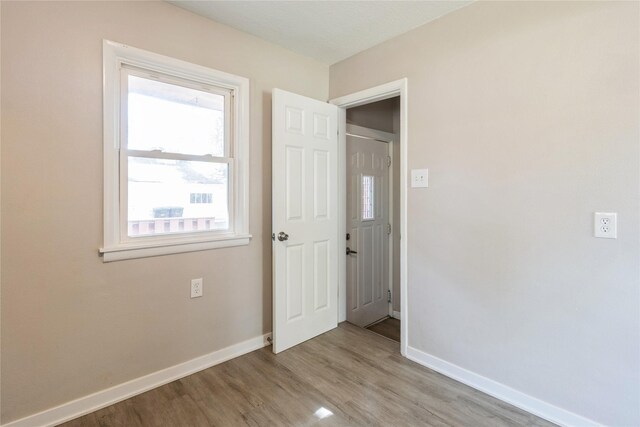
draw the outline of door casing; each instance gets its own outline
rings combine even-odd
[[[398,96],[400,97],[400,157],[399,161],[400,169],[400,218],[396,219],[400,221],[400,273],[401,341],[400,346],[402,355],[406,357],[409,329],[408,324],[407,277],[407,194],[408,176],[407,165],[408,121],[408,82],[407,78],[394,81],[330,100],[329,102],[340,107],[338,113],[339,132],[338,139],[338,192],[339,205],[338,209],[339,221],[339,235],[346,236],[346,109]],[[340,256],[338,260],[339,283],[338,288],[338,322],[346,320],[346,257]],[[338,253],[346,253],[346,239],[338,239]]]

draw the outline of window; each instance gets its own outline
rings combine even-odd
[[[213,198],[213,194],[211,193],[191,193],[190,198],[190,204],[212,203]]]
[[[104,82],[105,242],[101,252],[107,261],[248,244],[248,153],[248,83],[247,79],[111,42],[104,41]]]
[[[374,190],[375,176],[362,175],[361,192],[361,204],[362,220],[374,220]]]

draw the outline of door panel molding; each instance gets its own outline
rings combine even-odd
[[[353,294],[353,288],[357,288],[356,293],[359,297],[356,302],[348,303],[347,320],[356,325],[363,327],[382,319],[389,314],[389,303],[387,299],[387,293],[390,288],[390,260],[391,241],[386,230],[390,220],[389,178],[390,168],[386,165],[391,143],[372,138],[359,138],[349,133],[347,137],[347,155],[352,158],[354,153],[361,161],[350,163],[347,169],[348,178],[357,185],[351,187],[347,194],[349,206],[347,226],[354,230],[359,230],[357,239],[350,240],[350,248],[358,253],[346,256],[351,260],[347,274],[352,274],[347,284],[349,294]],[[357,280],[353,280],[352,268],[357,269]]]
[[[336,327],[338,315],[338,205],[338,171],[337,162],[338,136],[336,131],[338,124],[338,107],[327,103],[274,88],[273,94],[272,159],[273,307],[273,351],[277,353]]]

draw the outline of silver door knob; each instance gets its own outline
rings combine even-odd
[[[289,236],[289,235],[284,232],[279,232],[278,236],[277,236],[279,241],[284,241],[288,240]]]

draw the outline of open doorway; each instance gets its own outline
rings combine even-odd
[[[397,119],[397,145],[395,159],[397,167],[395,176],[397,185],[394,192],[393,211],[399,213],[392,221],[397,231],[395,235],[399,242],[398,268],[394,268],[399,278],[399,286],[395,286],[399,296],[395,301],[399,304],[400,312],[393,312],[393,317],[400,317],[400,351],[403,356],[407,355],[409,332],[408,318],[407,277],[407,189],[408,182],[407,171],[408,124],[408,80],[404,78],[332,99],[329,102],[339,107],[339,116],[338,121],[346,127],[347,119],[347,110],[392,98],[399,98],[399,106]],[[339,146],[338,150],[339,160],[339,211],[339,236],[346,236],[347,231],[346,222],[347,215],[346,208],[346,129],[339,131]],[[339,267],[338,300],[338,322],[346,321],[347,303],[346,299],[347,289],[347,256],[338,257]],[[340,253],[345,253],[347,247],[345,239],[341,237],[338,241]]]
[[[400,151],[400,97],[390,98],[346,109],[346,231],[346,321],[396,341],[400,342],[400,231],[399,226],[400,208],[399,197],[400,169],[399,165]]]

